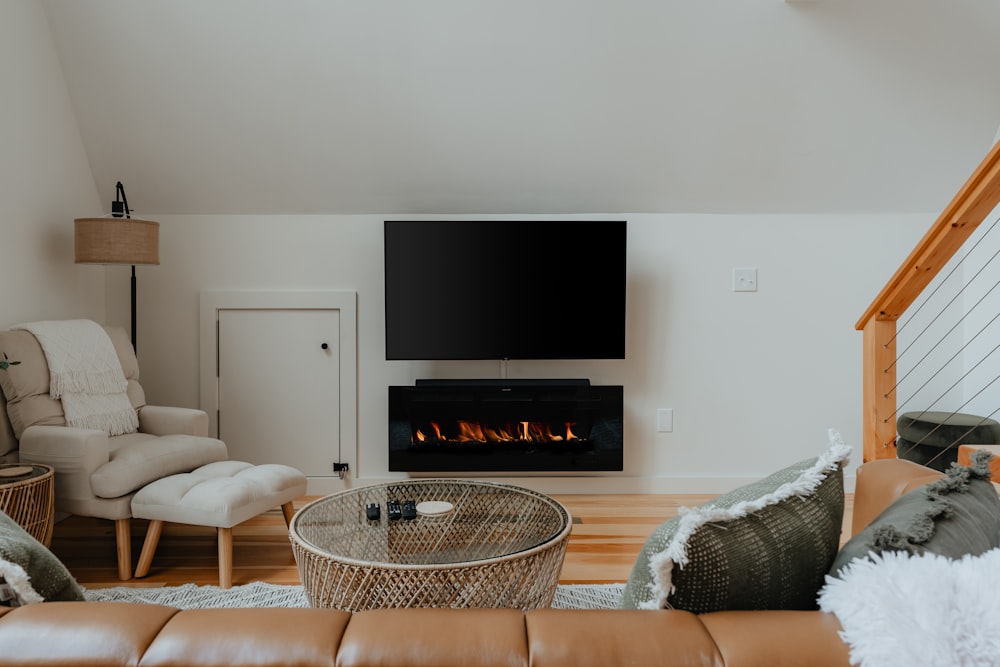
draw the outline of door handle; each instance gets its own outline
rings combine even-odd
[[[330,347],[329,346],[328,343],[325,342],[321,344],[321,349],[326,350]]]

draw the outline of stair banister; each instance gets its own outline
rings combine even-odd
[[[896,372],[894,363],[896,356],[895,338],[897,321],[982,222],[1000,204],[1000,142],[997,142],[857,322],[855,328],[863,332],[863,461],[895,457]]]

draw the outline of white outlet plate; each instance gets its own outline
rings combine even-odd
[[[656,410],[657,424],[657,432],[673,432],[673,409],[669,408],[662,408]]]
[[[753,292],[757,291],[757,268],[733,268],[732,288],[734,292]]]

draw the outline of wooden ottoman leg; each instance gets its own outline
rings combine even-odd
[[[163,521],[157,520],[151,520],[149,524],[135,573],[135,577],[143,577],[148,574],[162,531]]]
[[[229,589],[232,584],[232,528],[223,528],[221,527],[217,529],[218,535],[218,552],[220,588]]]
[[[281,507],[286,525],[286,527],[290,527],[290,524],[295,512],[295,510],[292,502],[290,500],[289,502],[282,504]]]
[[[131,555],[131,543],[130,518],[121,519],[115,520],[116,543],[118,564],[118,575],[120,580],[124,581],[132,578]]]

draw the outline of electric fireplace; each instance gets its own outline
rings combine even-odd
[[[432,472],[619,471],[623,469],[623,392],[621,386],[597,386],[582,380],[418,380],[414,386],[389,386],[389,471]]]

